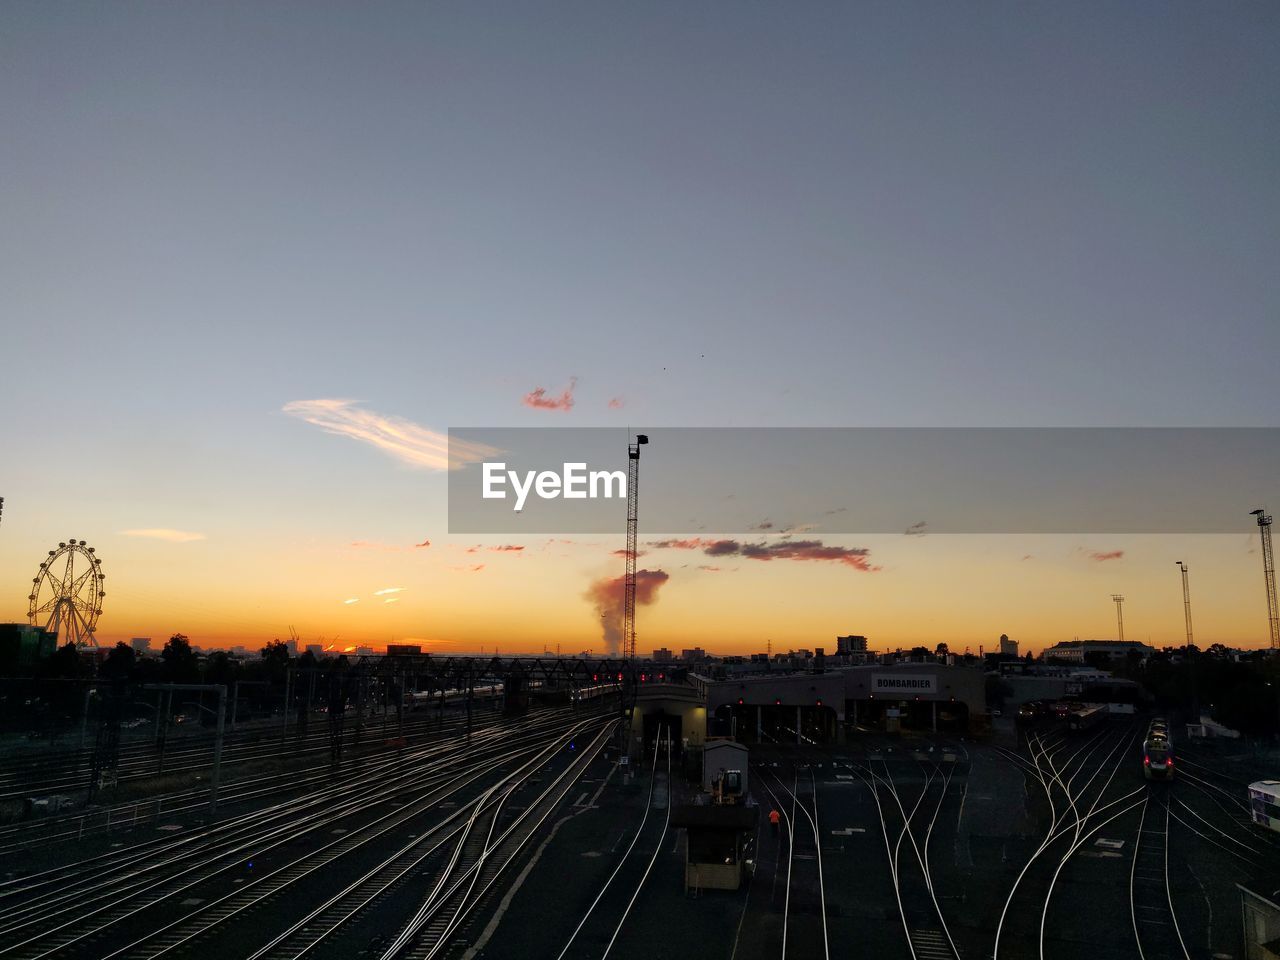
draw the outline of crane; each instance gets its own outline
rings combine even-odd
[[[1274,651],[1280,649],[1280,612],[1278,612],[1275,573],[1272,547],[1271,530],[1273,518],[1265,512],[1265,507],[1251,511],[1256,518],[1261,538],[1264,570],[1264,578],[1268,604],[1270,648]]]
[[[624,591],[623,654],[626,659],[633,660],[636,654],[635,621],[637,534],[639,447],[648,443],[647,434],[637,434],[634,443],[628,444],[627,515]]]
[[[1118,639],[1120,643],[1124,643],[1123,608],[1124,596],[1117,594],[1113,594],[1111,598],[1116,604],[1118,627]]]

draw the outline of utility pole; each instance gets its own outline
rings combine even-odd
[[[1268,607],[1270,649],[1275,652],[1280,648],[1280,609],[1278,611],[1275,573],[1272,546],[1271,529],[1273,519],[1263,508],[1250,511],[1256,518],[1262,544],[1264,576]]]
[[[1117,594],[1113,594],[1111,599],[1116,603],[1118,627],[1118,641],[1124,643],[1123,606],[1124,596]]]
[[[623,645],[623,658],[633,660],[636,654],[635,619],[638,491],[638,477],[640,446],[648,443],[647,435],[637,433],[635,443],[629,443],[628,451],[627,506],[627,524],[625,557]]]
[[[1193,644],[1193,634],[1191,608],[1189,591],[1188,568],[1182,561],[1176,561],[1181,571],[1182,588],[1183,592],[1186,634],[1186,644],[1189,649]]]

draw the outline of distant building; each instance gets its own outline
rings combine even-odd
[[[151,637],[135,637],[130,640],[130,645],[136,655],[147,655],[151,650]]]
[[[686,660],[698,660],[705,659],[707,655],[704,649],[699,647],[683,649],[681,653],[681,659]]]
[[[296,639],[290,638],[289,640],[285,641],[287,650],[290,657],[294,658],[298,656],[298,644]]]
[[[669,648],[662,647],[653,650],[651,659],[655,661],[669,661],[674,659],[672,652]]]
[[[305,648],[306,652],[311,654],[316,657],[322,656],[324,652],[324,648],[322,644],[307,644]]]
[[[1017,640],[1011,640],[1006,634],[1001,634],[999,642],[999,651],[1002,656],[1012,657],[1016,658],[1019,654],[1019,645]]]
[[[1077,663],[1086,663],[1089,658],[1127,659],[1133,653],[1144,659],[1155,653],[1155,649],[1149,645],[1136,641],[1098,640],[1072,640],[1060,642],[1046,649],[1043,654],[1043,660],[1056,660]]]
[[[421,644],[406,644],[388,643],[385,653],[389,656],[405,656],[422,655]]]
[[[368,646],[357,646],[355,650],[355,655],[361,657],[367,657],[375,655],[372,647]]]
[[[867,637],[859,635],[851,635],[849,636],[837,636],[837,654],[844,654],[863,653],[867,652],[868,644]]]

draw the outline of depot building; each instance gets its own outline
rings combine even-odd
[[[902,663],[841,668],[822,673],[747,676],[721,681],[702,681],[709,727],[713,725],[715,734],[732,736],[743,742],[776,743],[829,743],[838,741],[854,730],[975,732],[988,724],[984,671],[976,666],[949,666],[933,663]]]

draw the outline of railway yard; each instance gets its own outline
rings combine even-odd
[[[1019,731],[1009,723],[979,741],[954,735],[850,732],[839,745],[752,745],[748,805],[756,814],[749,878],[738,891],[684,889],[685,830],[672,824],[671,810],[696,794],[663,730],[628,764],[611,747],[622,723],[615,703],[538,708],[519,718],[482,710],[468,723],[458,712],[413,716],[390,732],[371,722],[335,761],[322,723],[305,736],[246,730],[227,739],[219,812],[211,817],[207,800],[208,746],[197,738],[170,745],[163,767],[174,783],[88,815],[82,810],[12,821],[0,830],[0,956],[20,958],[428,958],[809,958],[851,956],[911,958],[1243,958],[1239,883],[1269,898],[1280,885],[1280,836],[1251,823],[1246,786],[1274,772],[1269,756],[1237,743],[1224,747],[1176,745],[1176,777],[1164,783],[1143,777],[1144,718],[1115,717],[1082,732],[1051,723]],[[83,778],[87,754],[67,749],[38,765],[14,755],[0,764],[0,794],[7,798],[68,788]],[[142,738],[121,746],[121,784],[156,776],[156,745]]]

